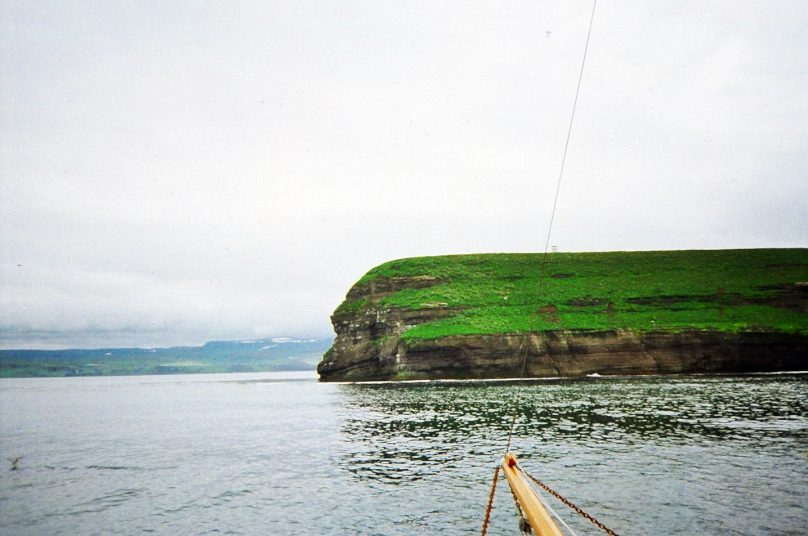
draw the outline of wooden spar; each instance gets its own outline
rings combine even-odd
[[[537,536],[564,536],[554,522],[534,491],[523,478],[517,469],[517,459],[512,453],[507,453],[502,464],[503,471],[514,494],[518,500],[532,529]]]

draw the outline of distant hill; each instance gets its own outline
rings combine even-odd
[[[148,349],[132,348],[78,349],[54,350],[0,350],[0,377],[90,376],[135,375],[192,373],[251,372],[301,370],[313,370],[323,354],[331,345],[333,338],[306,339],[301,340],[284,337],[275,337],[265,339],[234,341],[212,341],[201,346],[158,348]]]

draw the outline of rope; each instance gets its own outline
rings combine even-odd
[[[597,0],[593,0],[592,10],[590,16],[588,31],[581,63],[565,144],[558,176],[552,211],[547,233],[537,284],[536,299],[537,304],[540,304],[540,298],[543,285],[549,247],[560,191],[574,120],[588,50],[594,18]],[[520,374],[513,402],[514,406],[508,433],[505,453],[509,452],[511,444],[519,402],[525,375],[529,345],[525,345],[525,350],[520,368]],[[536,324],[533,331],[537,331],[538,315],[533,317]]]
[[[557,521],[561,523],[572,536],[578,536],[575,532],[564,520],[550,505],[547,501],[544,500],[542,496],[538,493],[535,494],[544,507],[554,516]]]
[[[501,468],[500,466],[497,466],[496,470],[495,470],[490,491],[487,505],[484,519],[481,531],[481,536],[486,536],[492,510],[495,493]]]
[[[560,494],[526,471],[521,466],[517,466],[518,470],[545,491],[557,499],[580,515],[611,536],[617,536],[617,534],[593,516],[582,509]]]
[[[593,4],[589,24],[579,75],[559,172],[556,187],[555,195],[537,282],[536,299],[537,304],[540,304],[551,235],[559,198],[560,191],[574,120],[590,40],[597,0],[593,0]],[[505,453],[510,451],[524,380],[529,350],[529,344],[520,344],[520,352],[524,346],[524,353],[521,361],[519,379],[512,403],[513,407],[506,444]],[[495,472],[490,493],[481,535],[486,536],[488,528],[500,467]],[[605,530],[612,536],[616,536],[615,533],[571,503],[564,502]],[[560,495],[556,494],[539,482],[530,477],[550,493],[562,500]],[[534,318],[534,332],[538,332],[538,313]],[[521,515],[522,510],[514,494],[517,508]],[[559,516],[553,512],[563,525],[572,532]],[[520,523],[520,529],[524,524],[524,516],[522,513]]]

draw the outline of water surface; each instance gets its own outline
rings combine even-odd
[[[494,467],[503,452],[516,386],[508,383],[320,384],[308,373],[21,379],[0,380],[0,532],[10,534],[434,534],[478,534]],[[606,378],[528,383],[522,388],[513,448],[526,468],[623,534],[806,534],[808,525],[808,378],[804,374],[763,376]],[[512,499],[504,484],[497,495],[490,534],[518,534]],[[556,503],[551,503],[580,534],[595,533]],[[22,456],[18,470],[12,472],[10,458]]]

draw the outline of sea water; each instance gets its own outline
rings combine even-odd
[[[513,383],[477,382],[390,384],[320,384],[312,373],[247,374],[33,379],[0,379],[0,533],[5,534],[346,534],[479,534],[493,472],[504,451],[511,416],[517,408],[513,448],[524,467],[621,534],[807,534],[808,530],[808,375],[599,378],[529,382],[520,388]],[[519,534],[514,505],[506,484],[500,479],[489,534]],[[581,534],[599,532],[554,500],[549,503]]]

